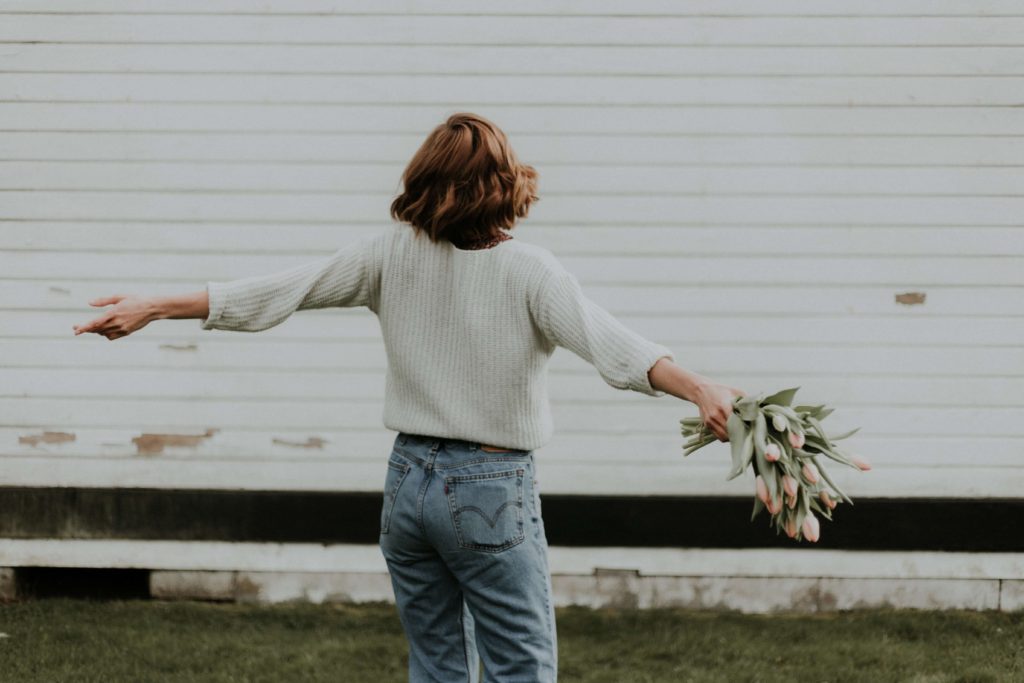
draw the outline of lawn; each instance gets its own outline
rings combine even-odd
[[[872,610],[813,615],[799,614],[751,615],[691,611],[678,609],[620,610],[558,607],[560,681],[589,681],[615,683],[667,681],[750,682],[864,682],[905,681],[919,683],[1024,681],[1024,613]],[[398,616],[392,604],[323,605],[293,604],[263,606],[215,603],[132,600],[93,601],[68,598],[47,598],[0,604],[0,680],[21,683],[148,681],[213,682],[268,681],[405,681],[407,649]]]

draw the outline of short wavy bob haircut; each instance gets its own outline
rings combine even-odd
[[[536,193],[537,172],[534,168],[519,162],[504,132],[495,124],[482,116],[466,112],[454,114],[432,131],[408,164],[402,176],[404,191],[392,201],[390,215],[397,221],[411,224],[416,231],[425,231],[434,242],[445,239],[458,245],[485,240],[513,227],[518,219],[527,216],[530,204],[538,200]]]

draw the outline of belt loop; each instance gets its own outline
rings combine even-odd
[[[406,443],[407,438],[407,434],[403,432],[398,435],[399,443],[399,444],[404,446]]]

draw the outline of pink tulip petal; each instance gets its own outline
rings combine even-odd
[[[870,462],[866,459],[860,456],[854,455],[850,459],[860,470],[865,471],[870,470],[871,466]]]
[[[816,517],[812,514],[809,514],[804,520],[802,526],[803,535],[810,541],[815,542],[819,541],[820,531],[820,525]]]
[[[755,480],[755,488],[757,497],[764,503],[767,504],[769,497],[769,493],[765,482],[762,476],[758,475]]]

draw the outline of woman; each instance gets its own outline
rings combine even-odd
[[[378,542],[390,572],[398,612],[409,641],[409,681],[476,681],[480,659],[489,680],[556,681],[557,647],[551,583],[534,452],[548,441],[553,431],[546,380],[548,358],[561,345],[593,365],[608,385],[654,396],[669,394],[695,403],[718,439],[727,441],[725,424],[739,391],[678,367],[671,350],[637,335],[584,295],[577,280],[549,250],[514,238],[509,232],[536,199],[536,170],[519,162],[501,129],[481,116],[459,112],[434,129],[403,172],[404,191],[390,205],[395,225],[352,242],[326,258],[269,275],[207,284],[205,291],[174,297],[146,298],[116,296],[92,301],[93,306],[114,306],[74,333],[93,332],[116,340],[162,318],[201,318],[201,328],[256,332],[275,326],[300,309],[366,306],[378,316],[388,359],[383,423],[397,432],[386,468]]]

